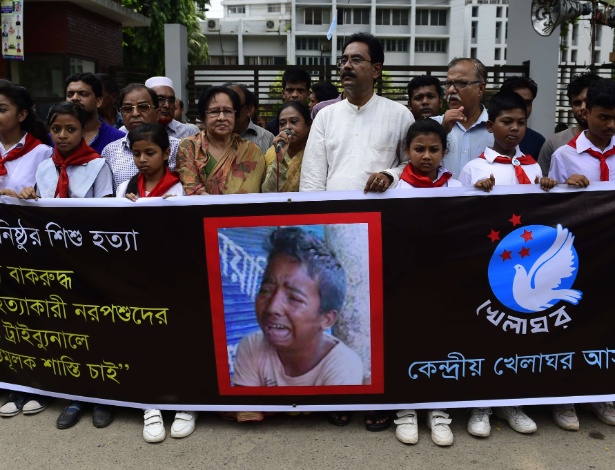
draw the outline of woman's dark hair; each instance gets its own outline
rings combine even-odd
[[[300,113],[304,120],[307,126],[311,126],[312,120],[309,109],[303,103],[296,101],[290,101],[283,104],[279,109],[277,115],[278,123],[279,121],[280,115],[283,110],[292,107]]]
[[[216,95],[222,93],[228,95],[233,105],[233,109],[239,113],[241,105],[239,95],[233,90],[223,86],[213,86],[201,92],[197,107],[198,116],[201,121],[205,122],[204,116],[211,100]]]
[[[63,101],[55,104],[49,111],[47,121],[48,126],[51,126],[57,117],[62,114],[67,114],[72,116],[76,118],[84,129],[86,126],[86,117],[85,112],[81,106],[74,103],[70,102]]]
[[[34,104],[29,93],[26,88],[12,83],[3,79],[0,83],[0,95],[3,95],[17,107],[18,112],[27,111],[27,117],[19,124],[22,130],[28,132],[33,136],[45,144],[50,145],[51,143],[47,130],[44,124],[37,115],[34,108]]]
[[[170,146],[169,138],[165,126],[158,123],[146,123],[138,126],[136,129],[129,131],[127,137],[131,150],[134,143],[140,141],[150,141],[157,145],[165,152]]]
[[[447,133],[441,124],[434,120],[429,118],[425,118],[414,122],[408,129],[405,144],[405,148],[408,149],[413,141],[418,135],[431,134],[435,134],[439,137],[442,144],[443,154],[446,152],[447,146]]]
[[[333,310],[340,312],[344,303],[346,291],[346,278],[344,268],[334,253],[321,239],[298,227],[282,227],[272,232],[269,237],[267,249],[268,253],[268,266],[276,256],[285,255],[290,256],[306,267],[309,277],[318,284],[320,303],[320,314]]]

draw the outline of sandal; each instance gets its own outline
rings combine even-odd
[[[330,423],[336,426],[345,426],[349,424],[351,420],[352,414],[351,412],[331,412],[327,414],[327,418]]]
[[[5,417],[10,417],[14,416],[18,414],[22,411],[24,405],[29,398],[27,394],[18,392],[13,392],[9,394],[8,398],[5,402],[0,408],[0,416]]]
[[[367,430],[371,432],[377,432],[382,431],[387,429],[391,426],[392,422],[389,411],[384,410],[380,411],[373,411],[365,415],[365,425]],[[371,423],[366,422],[371,420]]]

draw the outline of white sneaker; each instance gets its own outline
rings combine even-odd
[[[606,424],[611,425],[615,425],[615,409],[612,402],[605,402],[603,403],[589,403],[587,409],[593,412],[597,417],[601,421]]]
[[[551,407],[552,415],[554,422],[561,428],[565,430],[574,431],[579,431],[579,422],[574,405],[572,404],[563,404],[561,405],[554,405]]]
[[[186,437],[193,433],[197,417],[197,412],[177,412],[173,423],[171,429],[171,438],[181,438]]]
[[[447,413],[440,410],[429,410],[427,416],[427,426],[432,430],[432,439],[435,444],[441,446],[448,446],[452,445],[454,437],[449,425],[452,421]]]
[[[467,429],[470,434],[477,437],[489,437],[491,429],[489,416],[492,414],[491,408],[472,408],[471,411],[470,419],[468,420]]]
[[[397,423],[396,436],[400,442],[407,444],[414,444],[418,442],[418,428],[417,415],[415,410],[402,410],[397,412],[398,419],[393,420],[396,425]]]
[[[155,443],[163,441],[166,436],[162,416],[160,410],[145,410],[144,417],[143,437],[146,442]]]
[[[537,426],[535,422],[525,414],[521,407],[497,407],[495,411],[496,416],[507,421],[511,428],[520,433],[525,433],[527,434],[536,432]]]

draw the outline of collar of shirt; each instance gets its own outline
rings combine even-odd
[[[250,118],[248,125],[246,129],[241,135],[249,133],[256,135],[259,135],[259,127],[252,122]]]
[[[351,103],[348,99],[344,100],[343,101],[348,104],[347,105],[351,107],[351,108],[354,112],[358,113],[367,108],[379,98],[379,96],[375,93],[373,93],[369,100],[363,105],[359,107]]]
[[[493,163],[495,159],[499,156],[506,158],[512,158],[501,154],[500,154],[496,152],[491,148],[487,147],[484,152],[485,159],[490,163]],[[520,150],[519,146],[515,146],[515,154],[514,156],[518,158],[524,155]]]
[[[5,149],[5,148],[1,142],[0,143],[0,152],[3,158],[9,151],[10,151],[14,148],[22,147],[24,146],[27,133],[26,134],[25,132],[20,141],[8,149]]]
[[[576,149],[577,153],[581,153],[586,152],[586,150],[590,148],[595,150],[598,152],[603,153],[613,148],[615,144],[615,137],[611,138],[610,144],[603,150],[598,149],[586,136],[587,131],[583,131],[578,137],[576,143]]]

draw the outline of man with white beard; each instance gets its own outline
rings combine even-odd
[[[487,111],[481,102],[486,87],[486,68],[479,59],[469,58],[455,58],[448,65],[447,79],[445,83],[445,95],[450,109],[443,115],[431,118],[441,123],[448,132],[448,148],[443,161],[443,165],[452,172],[454,178],[458,178],[460,171],[467,162],[480,156],[485,148],[493,145],[493,135],[488,132],[486,126],[488,119]]]

